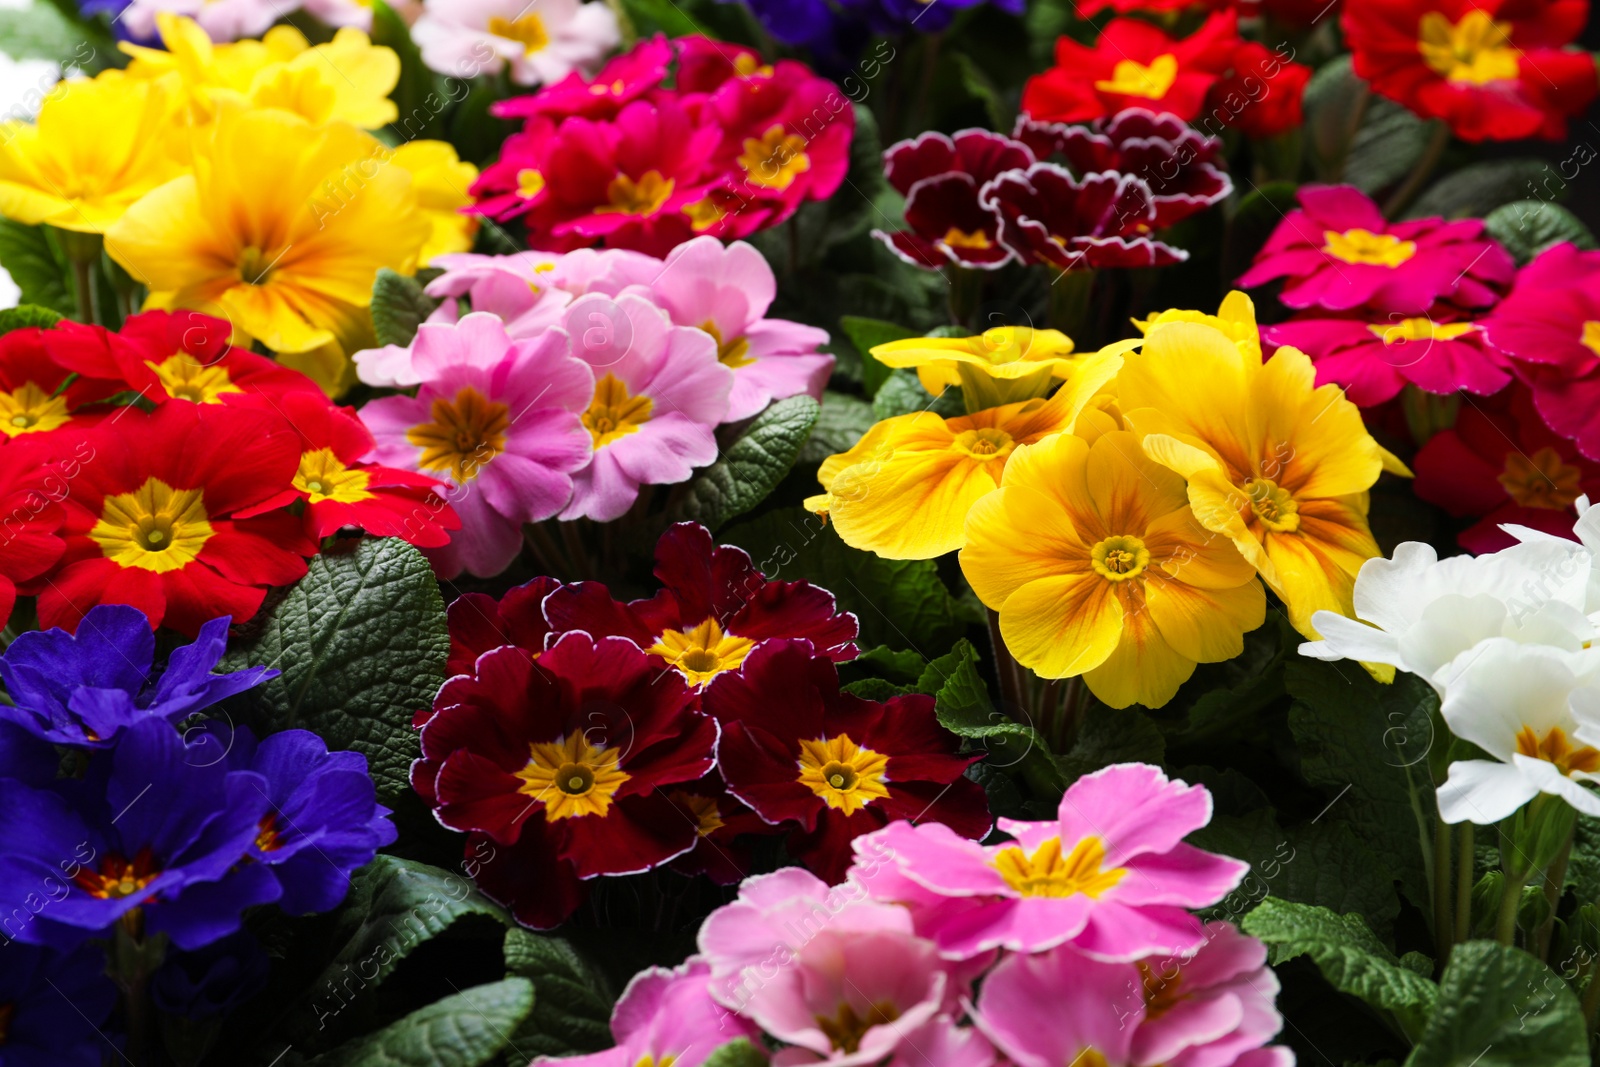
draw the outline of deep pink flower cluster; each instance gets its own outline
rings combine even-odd
[[[532,247],[559,252],[602,244],[662,255],[700,233],[731,240],[787,220],[804,201],[828,198],[844,179],[854,124],[853,106],[836,86],[797,61],[783,60],[769,66],[751,49],[692,36],[673,40],[658,37],[613,60],[591,81],[576,73],[538,93],[495,104],[496,115],[525,119],[525,128],[507,140],[496,163],[486,168],[473,188],[476,212],[497,220],[522,219]]]
[[[1181,261],[1188,254],[1149,236],[1225,198],[1233,188],[1222,164],[1221,141],[1200,134],[1172,115],[1131,108],[1089,125],[1037,122],[1021,116],[1012,138],[981,130],[963,130],[951,138],[933,131],[895,145],[885,152],[886,178],[906,199],[906,231],[875,234],[909,262],[930,269],[952,264],[989,270],[1017,260],[1069,269],[1165,265]]]
[[[708,916],[699,933],[698,953],[675,971],[649,970],[632,982],[612,1017],[616,1048],[584,1057],[534,1061],[586,1067],[621,1067],[664,1062],[695,1067],[729,1040],[766,1036],[779,1045],[774,1065],[828,1064],[832,1067],[1050,1067],[1086,1063],[1116,1067],[1290,1067],[1291,1052],[1268,1044],[1283,1025],[1264,945],[1222,921],[1203,924],[1186,910],[1215,904],[1237,885],[1247,865],[1185,845],[1182,838],[1211,819],[1210,795],[1142,764],[1122,764],[1081,779],[1066,792],[1056,821],[1000,823],[1010,840],[985,847],[931,823],[896,822],[857,841],[848,881],[833,887],[799,867],[746,880],[737,899]]]

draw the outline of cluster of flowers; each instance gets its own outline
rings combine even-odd
[[[825,459],[818,472],[824,491],[806,506],[829,517],[846,543],[891,558],[929,558],[959,549],[961,568],[981,601],[999,614],[1000,633],[1016,661],[1047,678],[1081,677],[1098,698],[1114,707],[1167,702],[1198,665],[1239,655],[1245,633],[1264,621],[1265,599],[1257,575],[1283,602],[1292,625],[1314,638],[1313,613],[1325,609],[1350,614],[1353,583],[1361,563],[1379,553],[1367,523],[1367,493],[1383,470],[1407,476],[1407,467],[1378,444],[1336,385],[1314,386],[1312,363],[1289,346],[1264,363],[1251,301],[1236,291],[1214,315],[1171,309],[1138,324],[1146,336],[1079,357],[1059,332],[1001,328],[967,339],[916,338],[880,346],[872,354],[891,367],[915,366],[930,392],[958,384],[969,414],[946,418],[928,409],[878,422],[850,451]]]
[[[1060,270],[1170,265],[1186,259],[1189,253],[1149,236],[1224,200],[1234,189],[1221,160],[1222,142],[1199,133],[1172,115],[1131,107],[1092,125],[1067,125],[1020,118],[1012,138],[978,129],[963,130],[951,137],[933,131],[892,146],[884,154],[886,178],[905,198],[906,231],[874,234],[910,264],[929,269],[951,266],[992,270],[1014,261],[1045,264]]]
[[[613,520],[630,510],[644,486],[678,483],[717,458],[716,425],[750,418],[775,399],[802,394],[820,397],[835,359],[818,351],[828,334],[811,326],[763,317],[777,291],[772,269],[753,247],[705,236],[681,245],[662,260],[622,249],[490,256],[467,254],[440,257],[445,270],[427,289],[444,300],[408,347],[389,346],[355,355],[360,380],[379,387],[418,388],[416,395],[384,397],[364,405],[360,415],[377,440],[377,460],[445,478],[465,527],[448,548],[432,553],[439,573],[491,576],[505,570],[522,546],[522,524],[551,518]]]
[[[102,1063],[106,1044],[100,1033],[115,1000],[103,941],[169,940],[171,948],[153,983],[158,1004],[183,1015],[191,965],[226,953],[259,978],[265,954],[240,927],[245,910],[275,903],[287,913],[306,914],[330,911],[346,897],[351,874],[397,837],[387,809],[378,804],[363,755],[328,751],[316,734],[292,729],[257,740],[247,728],[199,717],[222,700],[254,687],[278,673],[263,667],[213,674],[225,649],[228,618],[208,621],[193,644],[177,648],[160,667],[150,620],[131,606],[93,608],[75,638],[61,630],[32,631],[17,637],[0,657],[0,674],[10,701],[0,704],[0,981],[6,1056],[22,1062],[89,1066]],[[72,776],[58,777],[62,748],[71,753]]]
[[[384,267],[409,274],[438,254],[469,249],[477,221],[459,213],[478,173],[445,142],[414,140],[392,149],[367,131],[394,124],[399,112],[389,96],[400,75],[399,58],[355,28],[341,29],[329,44],[311,46],[293,26],[273,27],[263,40],[218,45],[192,20],[164,13],[157,18],[166,51],[123,43],[132,60],[125,70],[107,69],[91,80],[67,81],[45,99],[36,124],[8,122],[0,139],[0,212],[11,220],[74,232],[66,251],[74,260],[98,265],[102,234],[106,254],[149,292],[147,307],[201,311],[229,321],[236,344],[259,342],[336,394],[351,383],[347,353],[373,344],[369,308],[374,276]]]
[[[583,902],[586,879],[637,873],[665,865],[732,884],[747,874],[750,835],[784,835],[788,852],[823,877],[837,882],[849,865],[851,840],[901,818],[941,823],[963,838],[980,839],[993,827],[982,788],[962,773],[973,761],[935,718],[933,697],[912,694],[877,703],[842,692],[835,664],[855,657],[856,618],[837,611],[832,595],[806,582],[768,581],[740,548],[715,545],[705,528],[683,523],[664,534],[655,556],[662,589],[650,599],[621,604],[598,582],[563,585],[545,577],[513,590],[498,602],[481,594],[465,594],[450,605],[451,671],[431,710],[417,714],[423,757],[412,766],[412,784],[445,827],[467,833],[466,866],[486,894],[510,907],[520,921],[542,929],[557,925]]]
[[[1300,208],[1286,215],[1239,284],[1250,286],[1283,280],[1280,302],[1298,311],[1289,321],[1262,329],[1267,348],[1287,344],[1310,355],[1320,383],[1338,383],[1354,403],[1369,409],[1418,392],[1447,398],[1459,393],[1465,403],[1453,426],[1427,437],[1416,457],[1417,495],[1457,516],[1479,519],[1459,536],[1461,545],[1474,552],[1492,551],[1512,543],[1500,524],[1511,522],[1563,535],[1570,528],[1575,499],[1600,487],[1600,253],[1580,251],[1568,242],[1554,245],[1519,271],[1505,248],[1483,234],[1482,221],[1430,218],[1388,223],[1372,201],[1353,188],[1307,185],[1299,193]]]
[[[229,324],[197,313],[153,311],[131,317],[119,333],[64,320],[50,329],[19,329],[0,338],[0,545],[0,621],[10,617],[18,592],[37,596],[41,624],[75,629],[88,610],[101,603],[134,604],[155,625],[192,635],[220,614],[243,620],[255,615],[269,587],[290,584],[302,577],[321,540],[349,525],[432,548],[446,545],[459,521],[430,476],[363,462],[375,443],[353,410],[334,406],[308,377],[228,343]]]
[[[1079,123],[1112,116],[1128,108],[1144,108],[1169,114],[1215,134],[1233,126],[1252,138],[1272,138],[1298,127],[1302,121],[1302,98],[1312,70],[1286,55],[1238,36],[1238,13],[1231,9],[1215,11],[1190,36],[1175,40],[1156,25],[1139,19],[1114,18],[1104,26],[1092,47],[1063,36],[1056,44],[1056,66],[1028,80],[1021,103],[1024,113],[1037,121]]]
[[[1210,794],[1143,764],[1118,764],[1081,779],[1067,790],[1054,821],[1000,821],[1009,838],[985,847],[936,824],[897,822],[854,842],[855,861],[845,882],[833,888],[797,867],[749,879],[735,900],[712,913],[699,930],[698,953],[675,970],[649,969],[634,978],[612,1015],[616,1048],[587,1056],[534,1062],[581,1067],[621,1067],[657,1063],[695,1067],[728,1041],[768,1039],[781,1046],[772,1063],[941,1067],[1173,1064],[1182,1067],[1291,1067],[1292,1052],[1269,1043],[1283,1025],[1275,1006],[1279,983],[1266,965],[1266,947],[1222,920],[1203,924],[1186,910],[1218,903],[1239,883],[1248,865],[1181,843],[1211,819]]]
[[[1404,670],[1429,682],[1441,696],[1441,714],[1452,733],[1490,757],[1456,760],[1438,791],[1439,813],[1445,822],[1489,825],[1504,819],[1541,794],[1557,796],[1587,815],[1600,816],[1600,796],[1580,783],[1600,780],[1600,649],[1593,648],[1600,607],[1600,515],[1583,500],[1572,540],[1522,526],[1505,527],[1515,543],[1494,553],[1439,559],[1430,545],[1402,543],[1390,559],[1374,559],[1363,566],[1355,588],[1355,619],[1319,614],[1315,622],[1324,640],[1301,645],[1301,653],[1326,660],[1357,659],[1381,680]]]
[[[1526,2],[1459,0],[1349,0],[1340,17],[1356,75],[1368,80],[1372,89],[1425,118],[1444,120],[1458,137],[1469,141],[1564,137],[1567,119],[1583,114],[1600,89],[1593,57],[1571,46],[1583,30],[1589,9],[1586,0],[1533,0]],[[1311,71],[1289,57],[1238,37],[1236,11],[1217,11],[1189,36],[1176,39],[1142,19],[1114,18],[1103,27],[1092,47],[1064,37],[1057,42],[1057,66],[1027,82],[1022,109],[1035,119],[1074,122],[1104,117],[1133,105],[1165,111],[1214,131],[1231,124],[1253,138],[1276,136],[1301,124],[1301,99]],[[1296,12],[1293,2],[1264,4],[1291,24],[1313,23],[1334,9],[1335,3]],[[1086,6],[1085,16],[1109,6],[1119,11],[1149,10],[1151,4],[1117,1]]]
[[[536,94],[496,103],[494,114],[525,120],[525,129],[507,140],[499,156],[473,187],[476,212],[497,220],[522,219],[533,248],[563,251],[600,244],[662,255],[700,233],[733,240],[785,221],[807,200],[825,200],[844,180],[855,119],[850,101],[831,83],[792,59],[766,65],[756,51],[695,36],[668,40],[658,36],[609,62],[591,81],[576,72]]]

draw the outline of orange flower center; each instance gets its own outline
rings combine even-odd
[[[607,374],[597,383],[591,404],[581,417],[582,424],[590,431],[595,449],[602,447],[636,431],[652,418],[653,402],[647,395],[631,396],[625,384],[611,374]]]
[[[504,450],[510,421],[508,405],[489,400],[471,386],[461,389],[453,399],[435,398],[430,407],[431,422],[411,427],[406,434],[408,442],[421,449],[419,464],[423,469],[450,476],[458,486],[470,481],[490,462]]]
[[[893,1024],[901,1014],[891,1001],[874,1002],[864,1013],[858,1013],[854,1007],[847,1003],[841,1004],[833,1017],[815,1016],[817,1026],[828,1039],[834,1051],[838,1053],[853,1054],[859,1051],[861,1041],[871,1028]]]
[[[1135,578],[1147,569],[1151,554],[1141,538],[1127,535],[1117,535],[1102,540],[1092,548],[1090,557],[1091,565],[1096,573],[1113,582],[1120,582]]]
[[[858,745],[845,733],[829,739],[801,740],[798,781],[824,800],[826,806],[851,815],[863,808],[873,800],[886,798],[889,794],[886,786],[888,757]]]
[[[714,618],[707,618],[704,622],[688,630],[668,630],[659,635],[655,643],[645,651],[665,658],[694,686],[704,685],[720,672],[738,668],[756,644],[750,639],[726,633]]]
[[[1541,737],[1533,726],[1524,725],[1517,734],[1517,752],[1526,757],[1542,760],[1554,764],[1564,776],[1571,776],[1574,772],[1589,773],[1600,771],[1600,751],[1588,746],[1574,747],[1561,727],[1552,727]]]
[[[1546,446],[1527,456],[1515,451],[1507,455],[1504,470],[1497,479],[1516,503],[1526,507],[1560,510],[1570,507],[1582,492],[1581,485],[1582,472],[1576,467],[1565,464],[1553,448]]]
[[[1247,501],[1256,520],[1269,531],[1277,533],[1290,533],[1298,531],[1300,523],[1297,504],[1291,493],[1270,479],[1254,478],[1246,482],[1242,487]]]
[[[714,798],[677,790],[670,793],[669,798],[685,811],[695,823],[698,837],[707,837],[724,825],[719,808]]]
[[[258,824],[258,834],[255,842],[258,849],[263,852],[276,851],[282,847],[282,833],[277,827],[277,813],[270,813],[262,817]]]
[[[113,852],[103,857],[98,871],[92,871],[85,867],[74,877],[74,883],[91,895],[100,899],[122,899],[140,894],[161,872],[154,864],[152,851],[147,847],[140,850],[131,862]]]
[[[582,731],[575,731],[558,742],[530,744],[530,759],[523,769],[515,774],[524,781],[518,791],[543,803],[547,821],[592,815],[606,816],[609,812],[615,792],[632,777],[620,769],[620,749],[592,746]]]

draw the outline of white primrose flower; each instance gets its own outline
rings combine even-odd
[[[577,0],[427,0],[422,14],[411,30],[426,65],[438,72],[464,78],[496,72],[509,63],[512,81],[519,85],[552,84],[575,70],[592,73],[622,38],[615,13],[603,0],[581,3]]]
[[[1585,787],[1584,782],[1600,780],[1600,689],[1593,689],[1600,674],[1600,648],[1572,652],[1495,636],[1462,653],[1437,673],[1443,689],[1442,715],[1454,735],[1481,748],[1495,759],[1455,761],[1437,795],[1440,817],[1447,823],[1492,824],[1506,818],[1540,793],[1557,795],[1585,814],[1600,816],[1600,795]]]
[[[1578,518],[1573,528],[1574,535],[1591,555],[1592,564],[1588,577],[1584,610],[1593,620],[1600,624],[1600,509],[1592,508],[1588,496],[1579,496],[1575,502]],[[1516,524],[1501,524],[1501,528],[1521,542],[1528,543],[1553,542],[1559,544],[1571,544],[1569,540],[1543,531]]]
[[[1506,638],[1512,642],[1578,651],[1596,636],[1595,626],[1584,613],[1593,560],[1589,549],[1563,538],[1534,539],[1482,557],[1458,556],[1440,560],[1430,545],[1407,541],[1396,548],[1393,559],[1373,558],[1362,565],[1353,590],[1354,609],[1359,621],[1328,611],[1316,611],[1311,622],[1323,640],[1300,645],[1302,655],[1325,660],[1349,659],[1386,667],[1389,681],[1395,668],[1416,674],[1445,692],[1436,676],[1445,665],[1488,638]]]

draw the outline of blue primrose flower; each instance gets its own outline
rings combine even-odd
[[[0,705],[0,721],[9,721],[47,742],[75,747],[107,747],[120,731],[151,717],[174,724],[233,695],[248,690],[279,673],[263,666],[224,674],[212,674],[225,651],[229,618],[225,616],[206,623],[193,643],[174,650],[162,672],[154,671],[156,642],[146,615],[126,605],[101,605],[87,612],[75,635],[59,629],[21,634],[0,657],[0,675],[15,707]]]
[[[121,731],[101,789],[89,788],[100,775],[92,767],[89,779],[36,788],[16,780],[0,780],[0,936],[64,949],[107,932],[120,922],[135,936],[165,933],[179,949],[194,950],[237,930],[244,909],[278,900],[282,890],[270,868],[251,860],[257,853],[257,839],[272,808],[266,779],[261,774],[197,762],[177,731],[161,719],[148,717]]]
[[[105,973],[105,954],[97,946],[84,946],[68,954],[14,942],[0,945],[0,1067],[100,1067],[108,1050],[115,1050],[101,1032],[115,1004],[117,991]]]
[[[249,729],[212,721],[190,735],[192,752],[223,751],[229,767],[263,777],[270,808],[261,822],[252,857],[273,871],[283,889],[279,907],[291,914],[323,913],[339,905],[348,892],[351,873],[370,862],[378,850],[398,837],[389,809],[376,802],[376,792],[364,755],[351,751],[329,751],[320,737],[306,730],[286,730],[257,741]]]
[[[247,931],[241,930],[194,952],[170,951],[151,982],[152,998],[157,1008],[167,1014],[197,1021],[226,1016],[266,988],[270,975],[270,959],[255,937]]]

